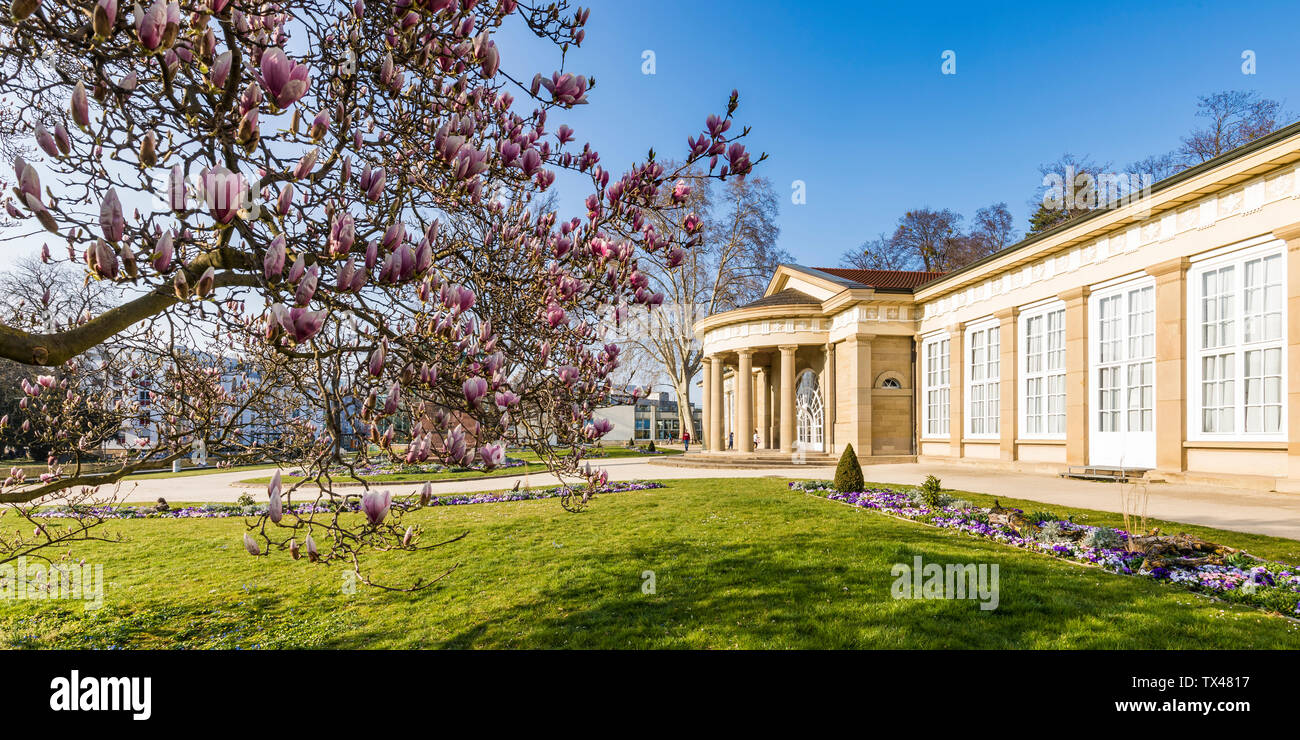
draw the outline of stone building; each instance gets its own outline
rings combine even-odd
[[[1052,473],[1085,466],[1147,470],[1147,477],[1288,491],[1300,489],[1300,163],[1300,125],[1294,125],[1190,169],[954,272],[945,274],[780,266],[761,300],[706,318],[695,325],[706,358],[703,383],[705,439],[712,454],[725,451],[727,435],[736,433],[734,455],[763,451],[835,454],[851,443],[864,463],[904,459],[958,461]]]

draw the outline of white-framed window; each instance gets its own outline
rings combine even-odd
[[[923,391],[924,433],[925,437],[947,437],[949,433],[950,373],[950,340],[947,334],[941,334],[924,340],[922,346],[923,376],[924,386]]]
[[[1147,275],[1125,277],[1093,288],[1088,307],[1089,407],[1089,463],[1096,465],[1121,465],[1127,467],[1154,467],[1156,462],[1155,417],[1155,345],[1156,341],[1155,280]]]
[[[965,340],[966,354],[965,378],[966,418],[966,435],[973,438],[997,438],[999,433],[1000,395],[1000,332],[998,322],[982,322],[966,330]]]
[[[1018,326],[1022,349],[1019,353],[1020,375],[1020,436],[1027,438],[1065,438],[1065,311],[1063,301],[1053,302],[1024,310],[1020,316]]]
[[[1286,324],[1286,258],[1284,246],[1275,241],[1263,245],[1219,255],[1192,265],[1188,275],[1188,386],[1189,436],[1194,439],[1244,439],[1281,442],[1287,437]]]

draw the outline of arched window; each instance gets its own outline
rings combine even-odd
[[[811,370],[806,370],[800,376],[796,390],[796,411],[797,443],[801,449],[821,452],[823,448],[824,405],[821,396],[817,374]]]
[[[899,380],[893,377],[887,377],[881,382],[881,387],[887,389],[901,389],[901,384]]]

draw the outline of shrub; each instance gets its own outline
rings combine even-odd
[[[863,491],[865,484],[861,468],[855,452],[851,444],[847,444],[838,463],[834,479],[834,488],[840,492],[854,492]]]
[[[657,452],[655,444],[653,440],[651,440],[647,446],[646,451],[652,453]]]
[[[1088,531],[1082,540],[1082,544],[1087,547],[1101,549],[1112,549],[1119,548],[1122,544],[1119,535],[1111,527],[1098,527]]]
[[[946,502],[942,493],[941,480],[937,477],[933,475],[929,475],[922,484],[919,491],[921,502],[928,507],[933,508],[938,508],[944,505],[948,501],[952,500],[948,496]]]

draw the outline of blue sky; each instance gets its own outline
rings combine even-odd
[[[1300,111],[1300,47],[1294,43],[1297,9],[1286,3],[1163,3],[1021,4],[790,2],[751,0],[625,2],[594,2],[583,47],[570,53],[568,69],[597,77],[591,105],[565,120],[600,151],[606,167],[620,173],[651,146],[664,157],[683,155],[686,136],[698,133],[708,113],[721,110],[732,87],[742,93],[738,120],[753,127],[750,146],[771,156],[757,171],[772,180],[782,201],[780,244],[805,265],[834,265],[841,253],[893,225],[902,211],[914,207],[953,208],[969,217],[981,206],[1005,200],[1023,234],[1041,165],[1068,151],[1122,168],[1148,155],[1169,151],[1195,124],[1196,96],[1227,89],[1250,89],[1282,101],[1288,111]],[[564,213],[579,212],[585,191],[564,191]],[[1242,51],[1255,51],[1258,72],[1252,76],[1242,74]],[[791,205],[791,183],[806,182],[807,204]],[[956,75],[941,75],[943,51],[956,52]],[[655,52],[656,74],[641,74],[644,50]],[[503,67],[519,61],[519,47],[503,46]],[[554,67],[555,55],[544,58],[546,72]]]

